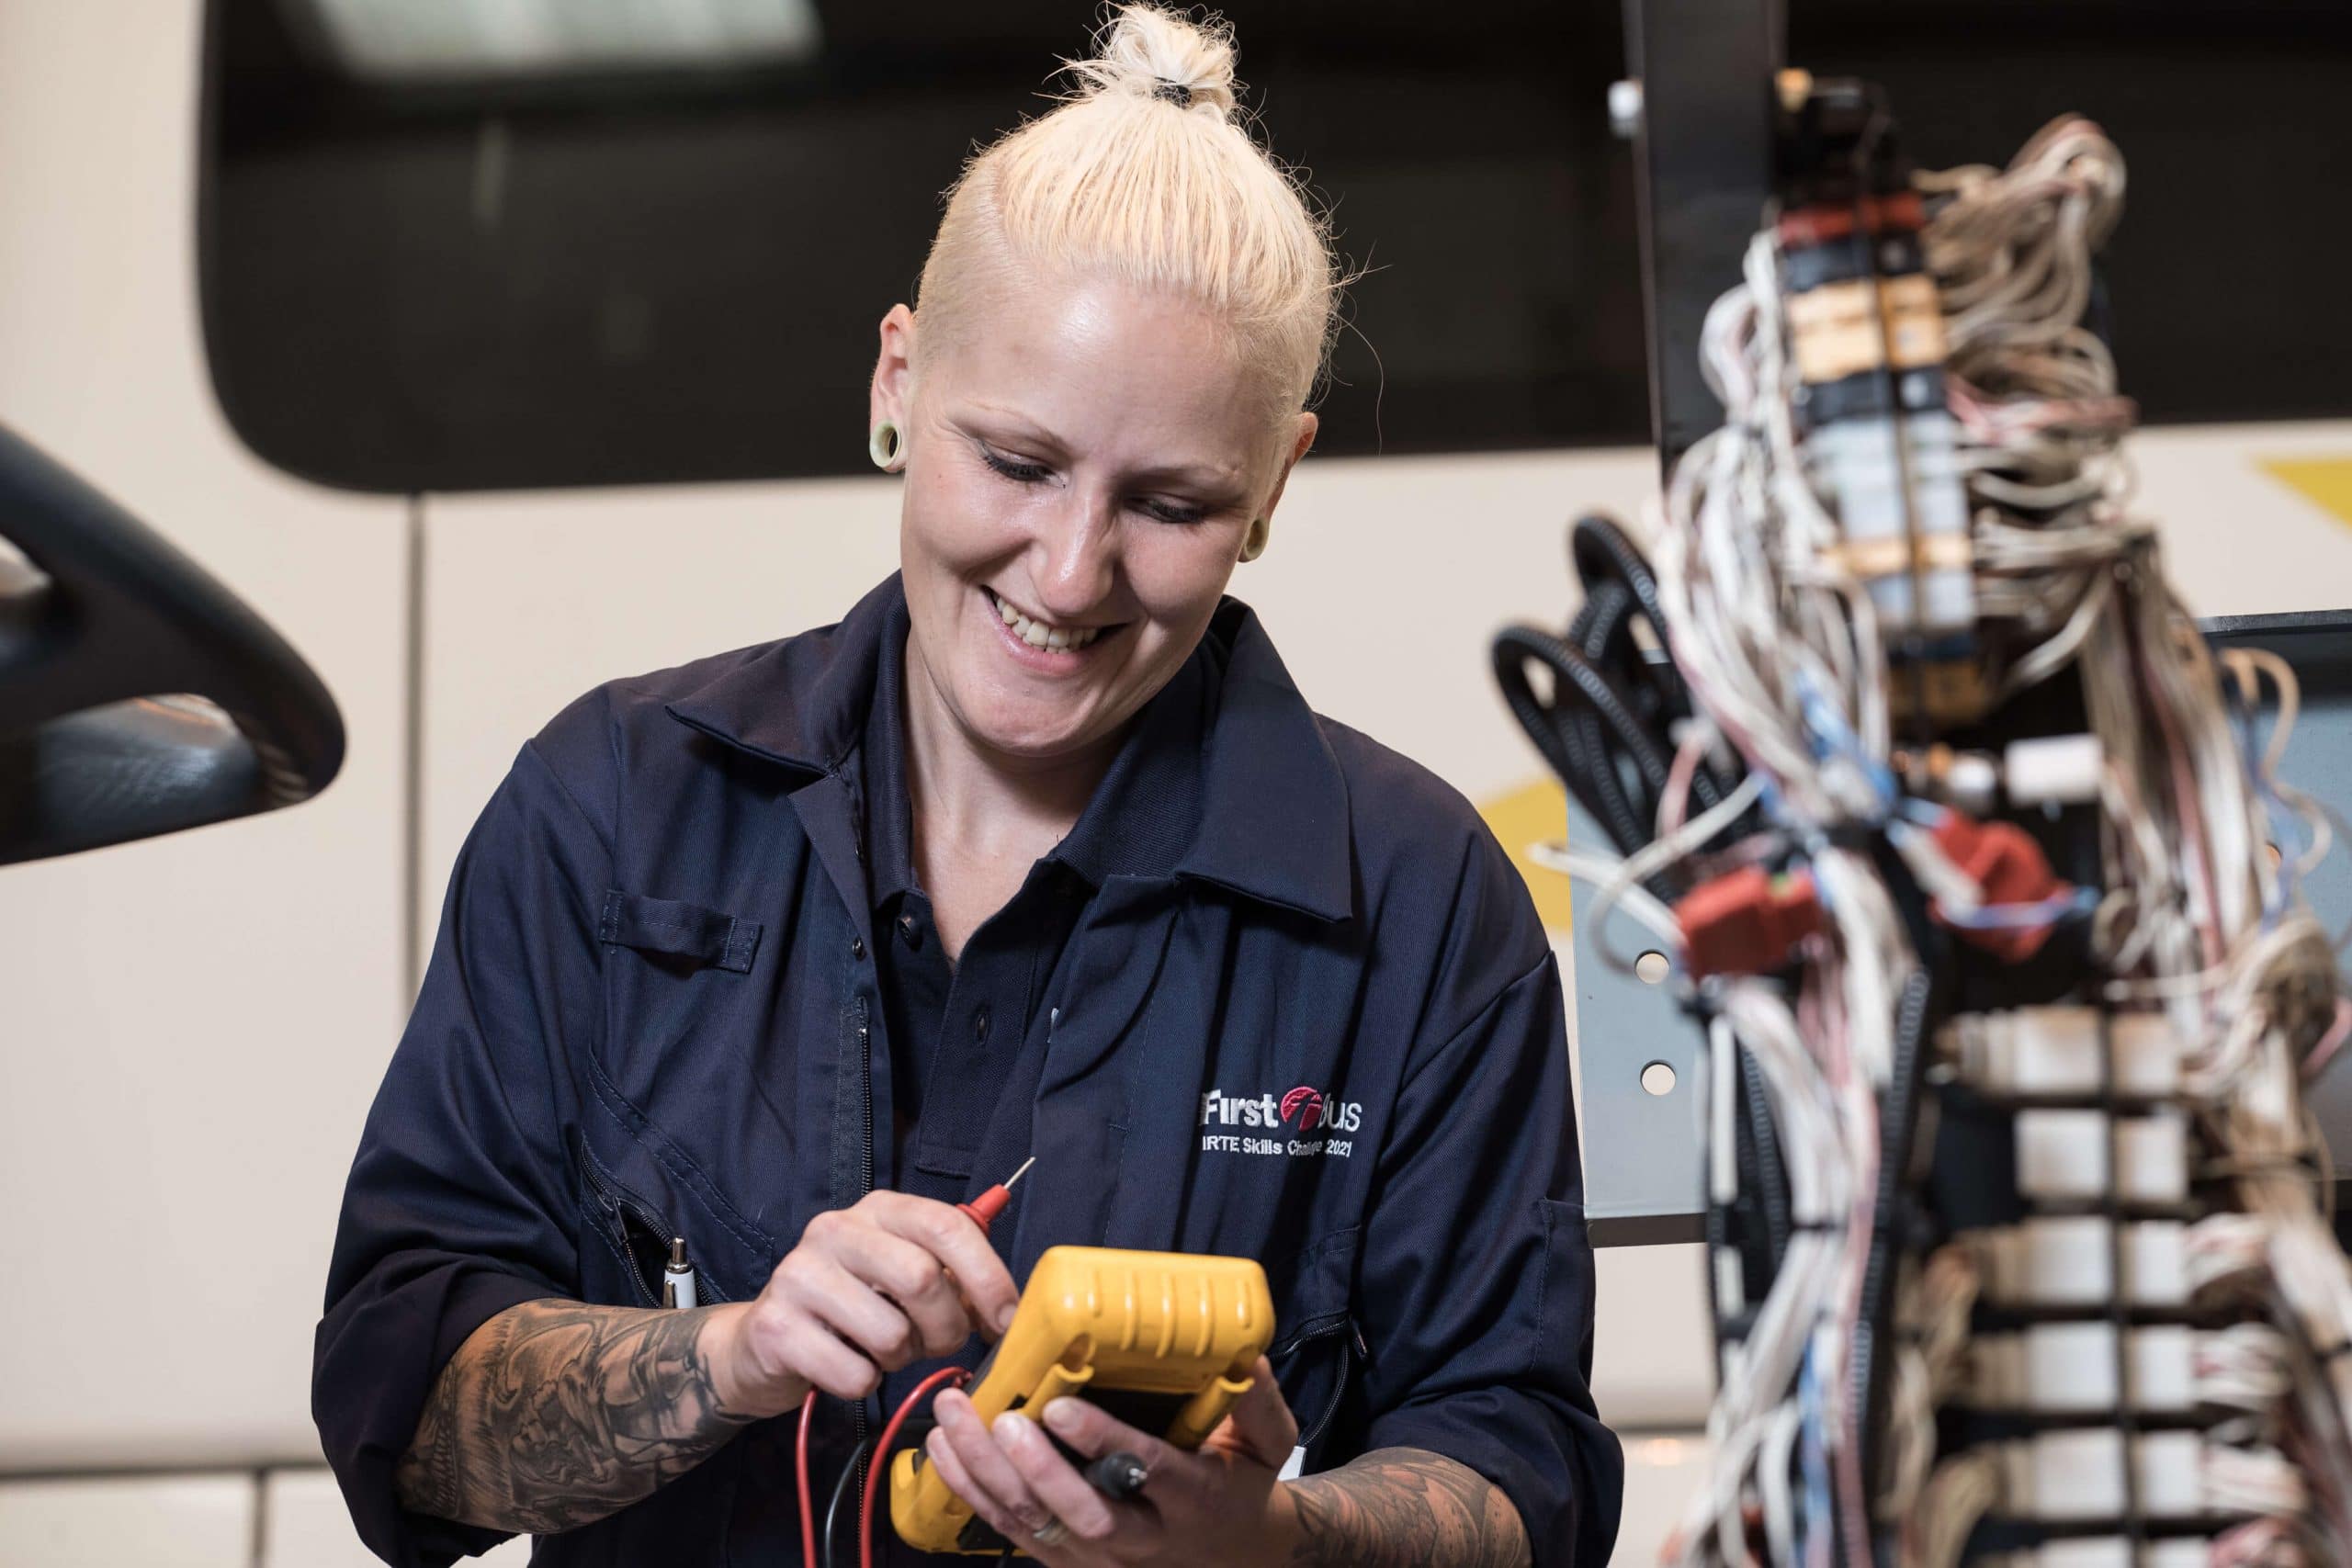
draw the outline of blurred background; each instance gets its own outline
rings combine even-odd
[[[0,871],[0,1203],[13,1222],[0,1281],[0,1564],[150,1563],[225,1568],[365,1562],[320,1461],[306,1406],[309,1361],[336,1201],[365,1109],[400,1029],[458,841],[520,743],[570,697],[599,681],[829,622],[895,565],[897,489],[865,459],[865,390],[879,315],[910,293],[943,190],[971,145],[1035,109],[1054,56],[1080,51],[1091,14],[1080,0],[851,5],[811,0],[0,0],[0,421],[112,495],[243,596],[311,660],[343,707],[348,759],[317,802],[192,833]],[[1509,848],[1559,832],[1560,797],[1493,694],[1484,648],[1500,623],[1566,617],[1564,524],[1596,505],[1634,517],[1654,487],[1630,149],[1611,132],[1607,88],[1624,70],[1617,0],[1236,3],[1243,76],[1274,144],[1334,209],[1358,285],[1314,455],[1294,479],[1269,555],[1237,577],[1317,706],[1427,762],[1482,805]],[[2352,220],[2335,186],[2352,148],[2352,18],[2318,0],[1789,0],[1792,62],[1883,81],[1922,163],[1997,162],[2061,109],[2098,118],[2131,160],[2132,195],[2107,266],[2113,343],[2145,416],[2140,492],[2200,615],[2352,604],[2352,297],[2338,281]],[[1650,1562],[1701,1454],[1711,1380],[1694,1247],[1605,1249],[1595,1391],[1630,1461],[1623,1562]],[[1582,1074],[1639,1072],[1639,1042],[1582,1041]],[[1566,889],[1528,872],[1566,952]]]

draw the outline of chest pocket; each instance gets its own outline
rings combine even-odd
[[[762,923],[705,906],[610,889],[605,896],[596,932],[605,944],[603,1038],[576,1055],[581,1077],[594,1102],[582,1116],[587,1156],[579,1173],[595,1227],[583,1257],[607,1252],[601,1239],[616,1227],[633,1270],[617,1275],[618,1301],[641,1300],[640,1282],[659,1297],[660,1269],[646,1266],[649,1250],[683,1235],[698,1271],[713,1269],[734,1285],[764,1278],[780,1250],[764,1217],[790,1215],[790,1135],[770,1136],[781,1115],[755,1126],[735,1112],[770,1070],[789,1071],[762,1053],[772,1044],[759,1032],[771,988],[740,978],[751,973],[763,936]]]
[[[749,973],[763,932],[763,925],[695,904],[633,894],[616,888],[607,890],[599,923],[599,942],[630,947],[668,967],[683,969],[709,968],[738,974]]]
[[[1327,1235],[1302,1251],[1285,1278],[1274,1280],[1282,1328],[1268,1358],[1300,1430],[1298,1445],[1306,1451],[1309,1468],[1322,1468],[1317,1446],[1329,1435],[1354,1373],[1367,1352],[1352,1308],[1352,1283],[1359,1232],[1352,1226]]]

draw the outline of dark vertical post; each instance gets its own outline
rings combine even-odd
[[[1785,29],[1779,0],[1624,0],[1628,70],[1640,87],[1642,109],[1636,142],[1638,215],[1649,338],[1653,434],[1666,467],[1721,421],[1721,409],[1699,373],[1698,346],[1705,313],[1715,299],[1739,280],[1743,252],[1761,222],[1773,175],[1774,78],[1781,63]]]
[[[426,678],[427,524],[424,496],[413,491],[408,498],[405,517],[407,581],[404,608],[404,669],[401,915],[401,1017],[414,1006],[428,954],[422,925],[423,900],[428,896],[424,880],[424,682]]]

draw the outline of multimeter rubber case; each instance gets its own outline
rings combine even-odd
[[[1055,1399],[1075,1393],[1102,1406],[1122,1420],[1184,1450],[1197,1448],[1252,1383],[1255,1365],[1273,1339],[1274,1314],[1265,1274],[1255,1260],[1065,1246],[1046,1250],[1030,1277],[1009,1331],[982,1367],[969,1395],[983,1422],[1014,1409],[1035,1416]],[[942,1482],[916,1450],[898,1453],[889,1467],[891,1517],[902,1540],[925,1551],[996,1555],[1009,1545]]]

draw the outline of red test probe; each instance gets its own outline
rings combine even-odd
[[[1035,1163],[1036,1156],[1033,1154],[1023,1165],[1002,1182],[990,1187],[967,1202],[957,1204],[957,1209],[972,1220],[985,1235],[989,1233],[993,1220],[1000,1215],[1010,1201],[1011,1189]]]

